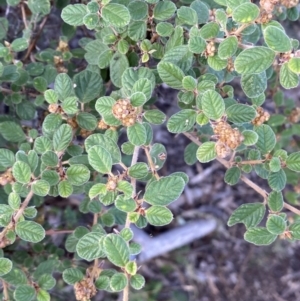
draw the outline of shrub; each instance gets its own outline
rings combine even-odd
[[[246,227],[245,240],[256,245],[268,245],[278,237],[294,240],[300,239],[299,211],[295,206],[299,192],[300,153],[298,140],[300,112],[293,99],[285,98],[281,88],[290,89],[298,86],[300,69],[299,41],[288,36],[280,21],[287,19],[294,21],[299,19],[298,1],[262,0],[257,5],[246,0],[183,0],[179,2],[151,0],[95,0],[74,4],[67,0],[1,0],[0,4],[6,9],[6,16],[0,18],[0,58],[1,104],[9,113],[0,116],[0,169],[1,173],[0,238],[1,251],[0,272],[5,300],[50,300],[49,290],[55,286],[54,272],[60,272],[66,284],[73,285],[77,300],[89,300],[100,290],[123,293],[123,301],[129,300],[129,288],[142,289],[145,281],[131,255],[140,253],[141,247],[134,240],[131,224],[141,228],[147,225],[162,226],[170,223],[174,217],[167,206],[181,195],[189,179],[184,172],[176,172],[162,178],[160,171],[166,160],[167,154],[164,145],[154,142],[152,126],[165,123],[169,132],[184,135],[190,140],[183,155],[187,164],[217,160],[227,169],[223,180],[230,186],[242,181],[259,193],[256,202],[243,204],[234,211],[228,222],[229,227],[242,222]],[[55,230],[39,212],[45,208],[45,196],[69,198],[73,193],[85,196],[77,211],[66,211],[67,223]],[[155,89],[164,83],[177,91],[179,112],[168,117],[156,107]],[[61,9],[61,39],[41,50],[36,45],[45,28],[49,15]],[[45,237],[56,233],[68,233],[64,250],[54,245],[51,239]],[[16,24],[8,18],[11,10],[23,23],[23,31],[11,33]],[[79,40],[79,48],[70,47],[70,41],[80,29],[86,34]],[[76,224],[79,213],[93,216],[86,227]],[[99,263],[103,260],[115,267],[107,270]],[[268,191],[260,186],[261,177],[269,185]],[[296,187],[283,195],[282,191],[287,185]],[[250,173],[256,175],[257,184],[250,179]],[[285,209],[297,215],[288,218]],[[121,224],[120,232],[112,229]],[[137,192],[137,185],[145,188]],[[260,225],[266,215],[267,221]],[[42,122],[36,117],[42,115]]]

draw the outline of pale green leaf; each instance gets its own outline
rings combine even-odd
[[[169,224],[173,219],[173,215],[172,213],[167,207],[155,205],[156,206],[151,206],[150,208],[146,210],[145,215],[146,213],[146,218],[149,223],[150,224],[154,226],[163,226]]]
[[[164,206],[169,204],[179,198],[185,186],[185,182],[180,176],[174,176],[170,176],[164,177],[156,181],[151,182],[146,188],[144,196],[144,201],[152,205],[159,205]]]
[[[256,226],[260,223],[263,218],[265,214],[266,209],[264,204],[260,203],[250,203],[248,204],[244,204],[240,206],[234,211],[230,217],[228,222],[228,226],[232,226],[238,223],[244,223],[247,228],[255,227]]]
[[[254,227],[256,228],[252,228],[248,229],[244,235],[244,239],[249,242],[259,246],[266,245],[268,245],[275,241],[275,240],[277,237],[277,235],[270,233],[266,228],[260,227]]]
[[[257,46],[252,48],[243,50],[237,57],[234,63],[235,69],[238,73],[245,74],[249,74],[260,73],[265,70],[271,66],[274,60],[275,56],[275,52],[272,50],[266,47],[261,46]]]
[[[39,224],[35,222],[31,221],[21,221],[19,222],[18,222],[15,229],[16,233],[22,240],[30,242],[35,243],[39,242],[43,240],[45,236],[45,231],[43,227]]]

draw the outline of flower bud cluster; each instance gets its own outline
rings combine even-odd
[[[113,105],[112,109],[113,115],[122,122],[123,126],[127,127],[131,126],[136,123],[137,117],[137,115],[136,108],[131,105],[130,100],[126,99],[120,99]]]
[[[299,0],[281,0],[281,4],[287,8],[291,8],[297,6],[299,2]]]
[[[206,46],[206,48],[204,52],[205,53],[203,53],[206,58],[210,56],[214,56],[216,52],[216,50],[215,43],[212,41],[210,41]]]
[[[95,285],[91,279],[87,277],[86,277],[80,281],[75,283],[74,288],[76,300],[81,301],[89,301],[92,297],[96,295],[97,291]]]
[[[14,180],[14,178],[12,174],[12,169],[10,168],[8,169],[7,169],[4,173],[0,175],[0,186],[5,186],[5,185],[13,182]]]
[[[244,139],[243,135],[240,132],[237,128],[233,128],[225,121],[221,121],[213,125],[213,130],[218,140],[216,144],[216,151],[218,156],[222,158],[226,157],[230,154],[232,150],[236,149],[241,143]]]
[[[298,107],[296,108],[294,108],[291,112],[288,118],[291,123],[298,123],[300,120],[300,108]]]
[[[259,107],[256,109],[257,113],[256,117],[252,122],[252,124],[258,126],[262,125],[263,123],[269,120],[270,116],[270,114],[261,107]]]

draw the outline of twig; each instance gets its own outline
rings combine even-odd
[[[23,3],[21,6],[22,16],[23,22],[26,29],[28,29],[28,25],[27,22],[25,8]]]
[[[8,229],[12,229],[17,222],[23,214],[30,201],[34,194],[32,190],[30,190],[30,191],[22,204],[20,208],[16,214],[12,219],[13,219],[9,224],[9,225],[4,228],[0,234],[0,242],[2,241],[8,230]]]
[[[284,207],[294,213],[300,216],[300,210],[296,208],[285,202],[284,203]]]
[[[38,40],[45,25],[48,19],[49,15],[47,15],[43,20],[40,25],[39,29],[37,33],[34,37],[31,42],[23,59],[25,62],[30,55]]]
[[[153,174],[156,178],[158,181],[159,179],[159,175],[158,175],[154,164],[149,151],[148,147],[145,147],[144,150],[147,157],[148,162],[151,170]]]
[[[2,279],[3,293],[3,301],[9,301],[8,287],[7,283],[3,280]]]
[[[45,232],[47,233],[45,234],[51,236],[49,235],[63,234],[67,234],[72,233],[75,231],[73,230],[56,230],[50,229],[52,230],[48,230]]]

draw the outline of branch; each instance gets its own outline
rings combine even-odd
[[[263,189],[245,176],[243,174],[240,179],[246,184],[258,193],[264,198],[264,203],[266,203],[268,196],[268,192]],[[197,137],[190,133],[183,133],[186,137],[190,139],[191,141],[200,146],[202,144],[198,139]],[[290,211],[300,216],[300,210],[296,208],[285,202],[284,203],[284,207]],[[218,158],[217,156],[216,160],[218,161],[224,166],[228,169],[230,166],[229,162],[221,158]]]

